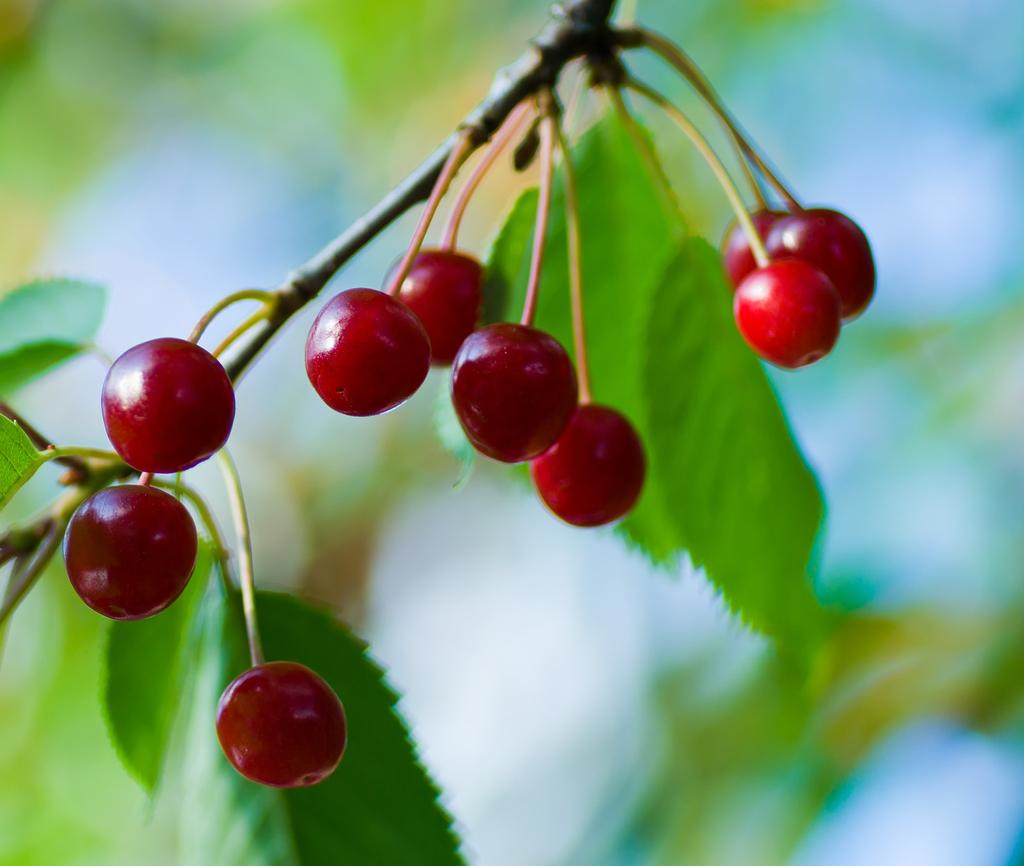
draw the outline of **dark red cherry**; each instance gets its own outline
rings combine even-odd
[[[68,525],[64,540],[64,560],[72,586],[85,603],[101,614],[115,620],[132,620],[144,618],[162,611],[178,598],[188,583],[197,556],[197,536],[194,523],[187,509],[173,496],[158,489],[135,484],[102,489],[90,497],[77,509]]]
[[[106,430],[113,447],[128,464],[141,472],[168,473],[183,471],[207,459],[224,445],[230,433],[235,413],[235,396],[232,384],[224,368],[212,354],[196,344],[177,338],[159,338],[137,345],[120,356],[109,369],[102,390],[101,405]]]
[[[398,296],[419,318],[430,339],[432,364],[446,365],[451,363],[462,343],[477,326],[481,314],[483,271],[481,263],[471,256],[454,251],[437,249],[422,251],[415,258]]]
[[[315,785],[331,775],[341,760],[347,741],[347,725],[343,706],[332,688],[318,675],[303,665],[291,662],[270,662],[250,668],[228,685],[219,700],[216,723],[217,735],[225,755],[238,772],[252,781],[275,788],[294,788]]]
[[[456,357],[452,369],[451,394],[458,417],[470,441],[481,452],[500,461],[515,463],[536,457],[552,445],[566,427],[576,408],[577,386],[573,365],[563,347],[550,335],[526,325],[499,323],[477,330],[465,340]]]
[[[825,273],[799,259],[777,261],[747,276],[734,295],[734,313],[740,331],[747,342],[761,357],[780,367],[794,369],[808,365],[826,356],[834,346],[840,331],[840,306],[837,292]]]
[[[733,222],[726,234],[722,248],[725,267],[730,280],[735,289],[757,266],[747,234],[738,222]],[[765,240],[776,221],[785,216],[785,212],[769,210],[762,210],[752,214],[752,221],[761,238]]]
[[[306,343],[305,356],[307,374],[315,389],[328,406],[346,415],[367,416],[380,414],[398,406],[414,394],[426,377],[430,364],[430,344],[426,331],[417,317],[405,304],[382,292],[367,288],[356,288],[340,293],[327,302],[314,321]]]
[[[629,512],[640,495],[645,475],[645,459],[643,447],[633,427],[625,417],[611,408],[595,405],[585,405],[578,408],[568,426],[551,448],[531,463],[533,481],[543,501],[558,517],[575,526],[590,527],[611,523]]]
[[[776,221],[767,237],[768,253],[773,258],[797,258],[817,267],[829,277],[839,294],[843,319],[849,321],[864,311],[873,297],[876,281],[876,269],[869,241],[859,226],[845,215],[829,209],[811,209],[790,214]]]

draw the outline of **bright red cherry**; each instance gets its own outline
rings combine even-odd
[[[422,251],[416,257],[409,272],[402,285],[398,296],[419,318],[430,339],[432,364],[446,365],[451,363],[462,343],[477,326],[481,314],[483,271],[481,263],[471,256],[454,251],[437,249]]]
[[[419,388],[429,372],[430,360],[430,344],[426,331],[417,317],[405,304],[382,292],[367,288],[357,288],[342,292],[327,302],[314,321],[306,343],[305,354],[306,369],[311,383],[327,405],[341,413],[354,416],[369,416],[383,413],[403,403]]]
[[[846,216],[833,210],[823,209],[811,209],[790,214],[776,221],[769,232],[766,243],[771,258],[797,258],[817,267],[829,277],[839,294],[843,320],[848,321],[862,313],[873,297],[876,281],[876,269],[869,241],[858,225]]]
[[[454,361],[451,382],[452,399],[461,424],[473,445],[484,454],[504,462],[515,463],[536,457],[553,445],[576,411],[577,383],[572,363],[562,345],[548,334],[528,326],[501,322],[477,330],[465,340]]]
[[[115,620],[135,620],[153,615],[165,609],[180,596],[189,581],[197,555],[197,536],[194,523],[187,509],[173,496],[159,489],[137,485],[125,485],[102,489],[87,499],[73,515],[64,537],[64,560],[72,586],[85,603],[101,614]]]
[[[107,434],[115,450],[130,465],[141,472],[168,473],[183,471],[207,459],[224,445],[231,431],[235,412],[235,396],[232,384],[224,368],[212,354],[196,344],[177,338],[159,338],[137,345],[120,356],[109,369],[102,389],[101,406]]]
[[[722,248],[725,267],[730,280],[735,289],[757,266],[746,232],[738,222],[733,222],[726,234]],[[785,212],[769,210],[761,210],[752,214],[752,220],[759,235],[764,240],[777,220],[785,216]]]
[[[244,672],[225,688],[218,705],[216,723],[217,735],[225,755],[238,772],[252,781],[275,788],[294,788],[315,785],[331,775],[341,760],[347,741],[347,724],[343,706],[332,688],[318,675],[303,665],[291,662],[272,662],[258,665]]]
[[[736,291],[734,298],[734,313],[740,331],[747,342],[759,355],[780,367],[794,369],[808,365],[826,356],[834,346],[840,331],[840,305],[837,292],[827,276],[816,268],[800,260],[790,259],[773,263],[750,274]]]
[[[629,512],[640,495],[645,475],[645,459],[643,447],[635,430],[625,417],[613,409],[597,405],[585,405],[578,408],[566,429],[551,448],[531,463],[533,481],[543,501],[558,517],[575,526],[590,527],[611,523]]]

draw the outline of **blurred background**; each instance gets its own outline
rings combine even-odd
[[[328,603],[367,640],[403,695],[402,708],[456,818],[470,862],[482,866],[1017,866],[1024,861],[1024,409],[1024,216],[1024,5],[1018,0],[626,0],[624,12],[684,43],[709,72],[737,113],[808,201],[837,205],[862,222],[874,242],[881,277],[877,303],[825,364],[775,380],[830,505],[819,597],[850,612],[811,685],[792,682],[760,639],[731,618],[698,572],[657,573],[607,532],[583,532],[558,525],[532,497],[485,464],[457,491],[458,466],[437,444],[429,423],[441,376],[402,411],[365,423],[327,412],[304,378],[300,350],[314,308],[299,317],[243,382],[233,443],[252,506],[259,581]],[[0,286],[51,273],[89,278],[111,287],[101,347],[111,355],[152,336],[184,333],[214,300],[241,286],[273,286],[408,172],[486,91],[494,69],[515,57],[545,17],[545,0],[379,0],[369,3],[293,0],[0,0]],[[151,809],[110,748],[97,700],[103,627],[54,569],[15,619],[0,672],[0,864],[79,866],[176,863],[172,824]],[[104,365],[85,357],[20,394],[17,407],[59,443],[103,444],[97,396]],[[661,140],[694,227],[716,242],[729,216],[708,173],[672,134]],[[481,254],[524,180],[498,171],[468,215],[464,240]],[[335,286],[378,285],[413,228],[408,218],[354,260]],[[54,488],[52,471],[33,481],[9,516],[31,512]],[[636,70],[696,110],[662,68],[638,60]],[[201,468],[196,480],[223,509],[217,479]]]

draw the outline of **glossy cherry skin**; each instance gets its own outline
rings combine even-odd
[[[412,396],[426,378],[430,364],[430,342],[422,323],[406,305],[384,293],[370,288],[356,288],[340,293],[327,302],[314,321],[306,343],[305,356],[306,369],[311,383],[327,405],[341,413],[353,416],[370,416],[380,414],[396,407]]]
[[[642,490],[646,463],[643,447],[635,430],[628,420],[614,409],[597,405],[586,405],[578,407],[566,429],[550,449],[531,462],[531,474],[538,493],[551,511],[567,523],[581,527],[592,527],[608,524],[624,516],[631,510]]]
[[[722,248],[724,264],[731,283],[735,289],[746,277],[758,267],[756,263],[746,232],[738,222],[733,222],[726,234]],[[766,240],[771,229],[780,218],[786,216],[785,212],[770,210],[761,210],[752,214],[752,221],[762,240]]]
[[[235,412],[235,392],[225,369],[211,353],[196,344],[177,338],[159,338],[135,346],[119,357],[109,369],[102,390],[101,405],[106,430],[113,447],[128,464],[141,472],[168,473],[183,471],[207,459],[224,445],[231,431]]]
[[[789,369],[800,368],[823,358],[830,352],[838,338],[841,326],[839,297],[833,285],[824,273],[803,261],[792,259],[777,262],[755,271],[746,278],[734,294],[734,313],[740,331],[747,342],[760,356],[778,366]]]
[[[117,620],[135,620],[151,616],[165,609],[179,597],[189,581],[197,556],[197,533],[190,513],[175,497],[161,490],[137,485],[125,485],[102,489],[90,497],[77,509],[68,525],[64,540],[64,560],[72,586],[87,605],[107,617]]]
[[[769,232],[766,243],[771,258],[796,258],[815,266],[829,277],[839,294],[843,321],[849,321],[864,311],[874,295],[876,280],[876,269],[869,241],[859,226],[845,215],[830,209],[810,209],[790,214],[776,221]]]
[[[451,363],[462,343],[476,327],[481,316],[483,272],[481,263],[471,256],[454,251],[438,250],[424,250],[415,257],[408,275],[403,282],[398,296],[419,318],[429,337],[431,348],[431,360],[434,365],[447,365]]]
[[[454,407],[468,438],[479,451],[497,460],[512,463],[528,460],[541,454],[555,442],[571,419],[576,407],[577,385],[574,368],[564,348],[550,335],[526,325],[502,323],[485,327],[470,335],[459,350],[452,368],[451,393]]]
[[[335,770],[343,756],[347,739],[347,722],[342,704],[330,686],[307,666],[291,662],[269,662],[250,668],[229,684],[219,700],[216,722],[217,735],[225,755],[239,773],[254,782],[277,788],[307,787],[321,782]]]

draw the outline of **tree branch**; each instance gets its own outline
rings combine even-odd
[[[488,141],[517,104],[541,90],[553,87],[565,66],[574,59],[588,55],[606,55],[614,49],[608,20],[617,0],[565,0],[551,10],[551,18],[539,35],[532,40],[530,49],[511,65],[499,71],[487,96],[464,120],[458,129],[403,181],[349,228],[293,273],[277,291],[279,302],[274,314],[235,345],[225,366],[233,380],[237,380],[272,338],[294,314],[319,293],[334,275],[358,252],[410,208],[427,198],[460,133],[468,130],[475,146]]]

